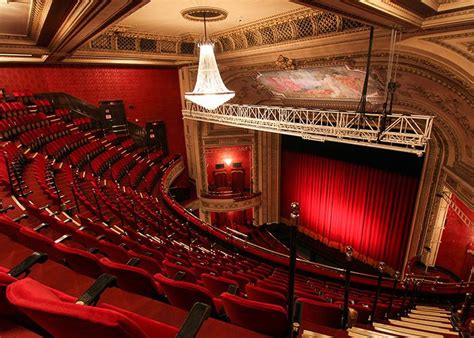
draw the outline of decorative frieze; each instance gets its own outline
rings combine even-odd
[[[367,26],[359,22],[330,13],[316,11],[304,9],[289,14],[271,18],[247,25],[240,26],[239,28],[216,33],[209,37],[215,42],[216,53],[222,53],[283,43],[287,44],[306,39],[315,39],[332,34],[344,34],[367,29]],[[168,36],[139,32],[133,32],[130,27],[115,26],[115,27],[90,41],[79,50],[86,51],[102,51],[162,54],[188,55],[197,55],[197,44],[199,37],[190,35],[180,36]]]

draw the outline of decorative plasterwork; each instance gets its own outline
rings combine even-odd
[[[474,44],[474,31],[453,34],[436,36],[432,37],[423,38],[423,40],[433,43],[448,49],[456,53],[465,58],[471,62],[474,62],[474,54],[472,48]]]
[[[31,11],[30,28],[29,34],[26,38],[16,39],[10,36],[6,39],[0,38],[0,54],[19,53],[34,54],[28,61],[32,62],[45,60],[37,57],[38,54],[47,55],[45,61],[61,61],[66,58],[87,41],[113,23],[150,1],[148,0],[117,0],[113,1],[91,0],[77,0],[73,1],[55,0],[34,0]],[[3,61],[23,62],[22,59],[12,57]]]
[[[277,16],[248,25],[244,25],[239,28],[216,33],[209,37],[215,42],[216,53],[225,53],[270,45],[286,44],[301,40],[312,40],[333,34],[343,34],[368,29],[364,25],[358,22],[329,13],[317,12],[305,9],[281,16]],[[123,52],[141,54],[172,54],[178,57],[182,55],[197,55],[197,47],[196,43],[199,37],[188,34],[181,36],[163,36],[141,32],[134,32],[124,29],[118,29],[114,28],[100,35],[83,46],[80,50],[91,52],[98,51]]]
[[[455,166],[451,167],[444,167],[443,169],[446,173],[446,183],[450,188],[469,208],[474,209],[474,205],[473,201],[474,195],[473,188],[474,184],[472,176],[464,176],[469,173],[459,172],[459,167]]]
[[[261,195],[257,194],[252,198],[246,199],[241,201],[232,199],[233,198],[226,199],[208,198],[201,196],[201,207],[202,211],[215,212],[219,212],[236,211],[243,210],[260,206],[261,202]]]
[[[366,26],[356,21],[352,20],[330,13],[307,10],[298,12],[250,25],[246,25],[239,28],[217,33],[211,36],[216,42],[216,52],[227,52],[269,45],[276,45],[282,43],[287,43],[307,39],[312,39],[330,34],[350,32],[368,28]]]
[[[175,179],[185,170],[185,166],[183,161],[180,159],[175,164],[171,166],[171,169],[169,169],[168,173],[165,177],[165,179],[163,182],[163,192],[168,193],[171,186]]]
[[[415,27],[419,28],[428,29],[439,28],[444,29],[450,26],[472,23],[472,4],[468,1],[458,1],[451,3],[440,3],[436,0],[408,1],[376,0],[343,1],[323,0],[294,0],[298,3],[305,4],[311,7],[324,10],[346,16],[351,17],[364,22],[388,28],[395,26],[411,29]]]
[[[474,13],[474,9],[470,9],[454,11],[448,13],[435,15],[425,19],[421,26],[424,29],[444,29],[450,26],[459,26],[463,25],[467,27],[468,26],[474,23],[473,15]],[[462,9],[463,7],[458,8]]]

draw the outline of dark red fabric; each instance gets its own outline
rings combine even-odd
[[[98,257],[86,251],[66,246],[60,243],[56,243],[55,248],[61,253],[64,264],[75,271],[88,276],[92,278],[98,278],[102,273],[102,269]]]
[[[330,327],[335,328],[340,328],[342,323],[342,313],[343,315],[342,307],[339,305],[315,301],[310,299],[302,298],[297,299],[302,305],[302,310],[301,315],[302,323],[307,322],[313,323]]]
[[[212,309],[212,313],[215,317],[220,311],[221,302],[215,302],[210,292],[206,288],[192,283],[181,281],[176,281],[166,277],[161,274],[157,274],[153,276],[158,282],[172,305],[187,311],[191,310],[191,309],[196,302],[201,302],[209,305]]]
[[[180,272],[184,272],[185,274],[183,281],[185,281],[193,283],[197,283],[198,280],[196,275],[193,270],[182,265],[174,264],[168,261],[169,260],[164,260],[163,263],[164,268],[169,278],[174,278],[177,273]]]
[[[238,287],[238,283],[236,281],[229,279],[223,277],[213,276],[209,274],[202,274],[201,277],[204,285],[214,297],[220,297],[220,295],[228,290],[229,286],[233,285],[237,287]]]
[[[159,298],[163,293],[160,287],[151,274],[140,268],[119,263],[113,262],[106,258],[102,258],[100,261],[103,271],[117,277],[117,285],[122,289],[134,293],[153,298]]]
[[[355,256],[372,264],[382,260],[394,268],[400,268],[403,263],[417,193],[418,177],[377,168],[371,166],[344,161],[305,152],[282,150],[282,179],[281,208],[283,217],[289,218],[291,202],[296,201],[300,203],[300,230],[310,236],[319,239],[327,245],[338,248],[342,251],[347,244],[353,247]]]
[[[19,308],[55,337],[66,337],[70,338],[79,337],[161,337],[174,337],[179,331],[175,328],[106,304],[96,307],[84,306],[75,304],[75,298],[45,286],[31,279],[27,278],[7,286],[7,297],[10,302]]]
[[[253,300],[273,304],[283,306],[281,307],[286,308],[287,304],[287,300],[285,296],[284,296],[278,292],[273,291],[265,289],[264,288],[249,284],[247,284],[246,287],[247,299]]]
[[[276,337],[284,336],[283,335],[287,327],[288,322],[286,310],[282,306],[249,300],[230,294],[226,292],[221,295],[226,315],[230,318],[231,323],[244,327],[248,329]]]

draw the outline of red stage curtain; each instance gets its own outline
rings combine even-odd
[[[418,181],[417,177],[368,166],[296,151],[282,150],[282,169],[281,208],[283,217],[289,218],[291,202],[296,201],[300,203],[300,231],[320,240],[330,246],[344,250],[346,245],[351,245],[359,259],[374,265],[379,261],[384,261],[391,267],[397,269],[401,268],[406,249],[417,191]]]

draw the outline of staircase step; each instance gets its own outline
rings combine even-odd
[[[410,329],[393,325],[384,324],[378,323],[374,323],[373,325],[376,330],[379,331],[397,335],[399,336],[422,337],[439,338],[443,338],[443,335],[436,334],[429,332],[418,330]]]
[[[411,329],[433,332],[439,333],[445,335],[454,335],[458,336],[458,333],[454,331],[429,325],[425,325],[408,322],[404,321],[396,320],[389,319],[389,322],[393,325],[399,326]]]
[[[426,311],[442,313],[450,314],[450,311],[445,309],[435,307],[423,306],[416,306],[416,310]]]
[[[428,320],[424,320],[406,317],[402,317],[401,320],[404,321],[425,325],[430,325],[442,328],[452,329],[452,325],[447,323],[441,323]]]
[[[386,334],[370,330],[354,327],[351,328],[347,330],[349,336],[352,337],[366,337],[385,338],[394,338],[398,337],[398,336]]]
[[[429,311],[418,310],[415,309],[410,311],[410,312],[416,314],[424,315],[438,317],[449,318],[450,316],[450,314],[442,313],[437,312]]]
[[[408,317],[418,319],[428,320],[441,323],[450,323],[450,320],[446,318],[436,317],[435,317],[424,315],[410,313],[409,312]]]

